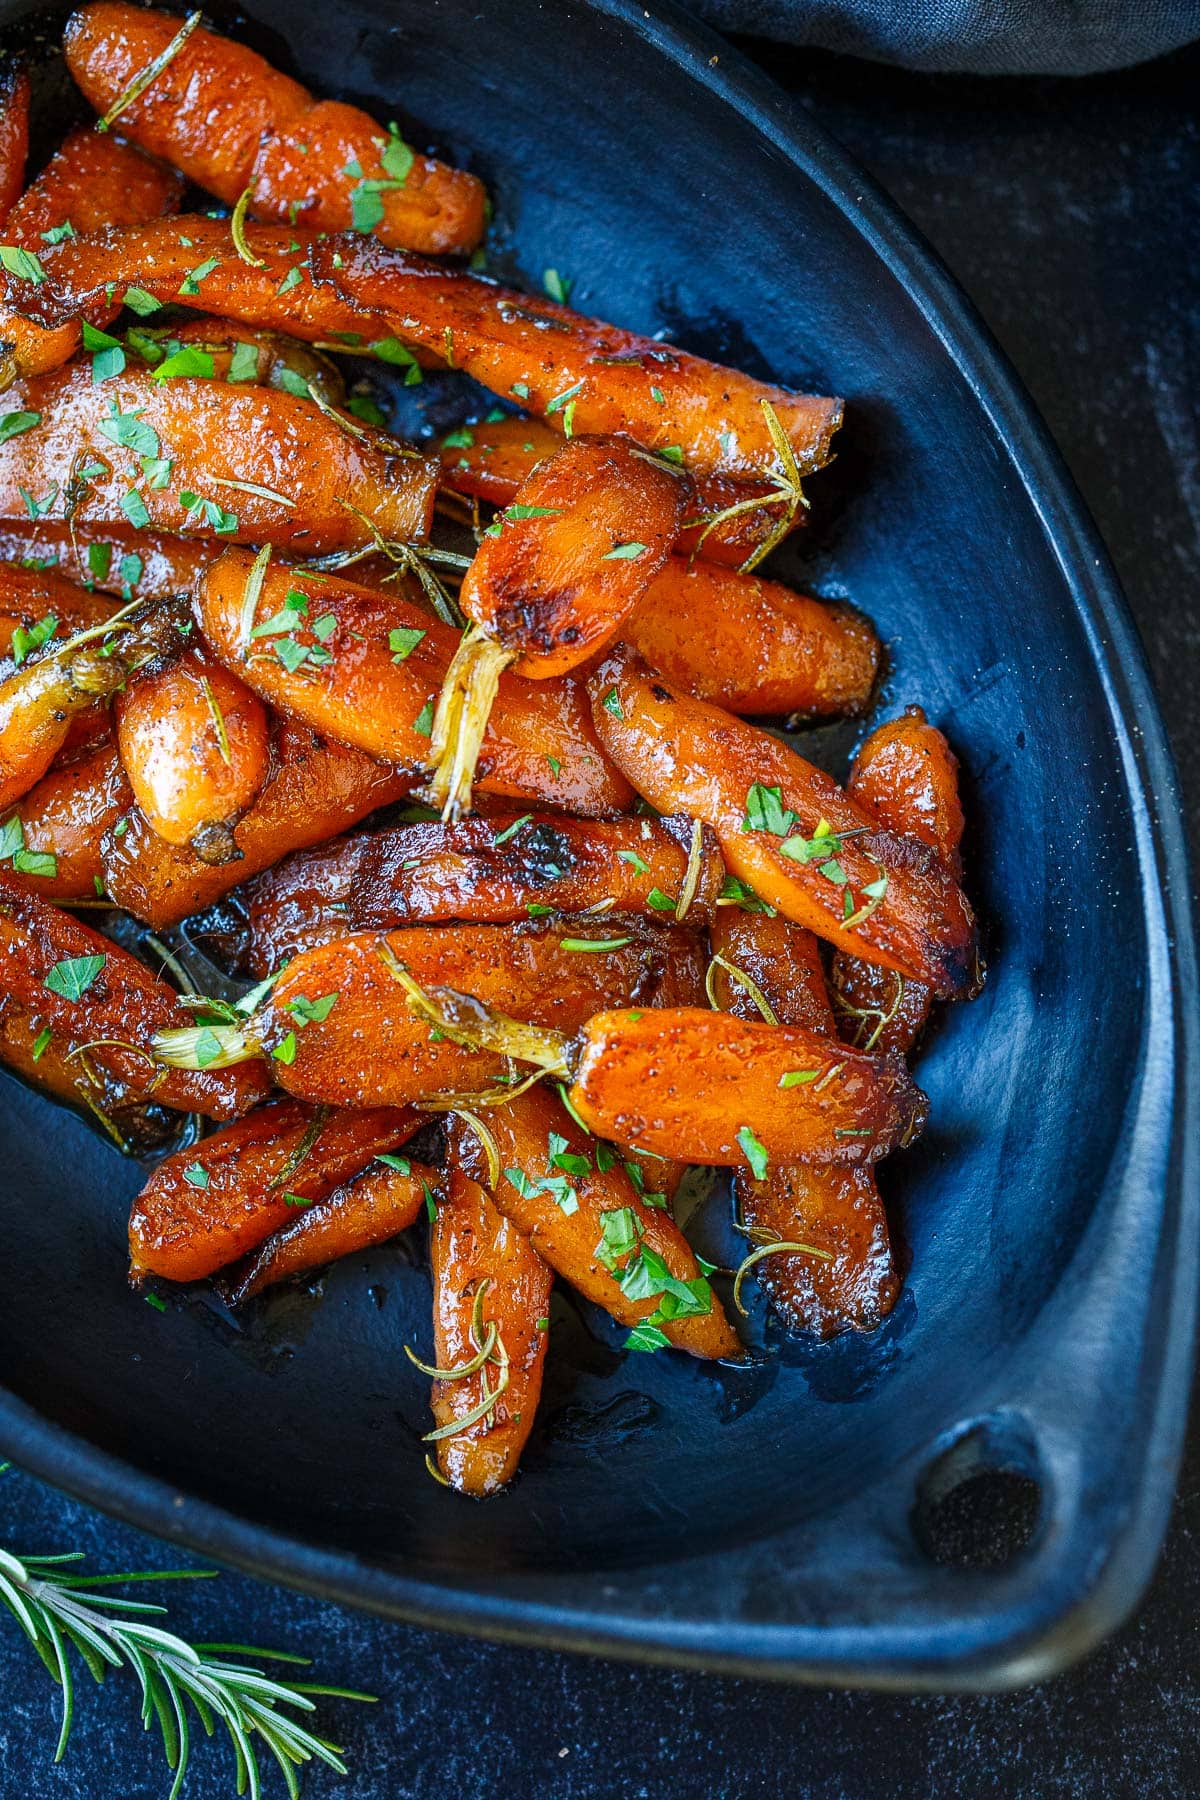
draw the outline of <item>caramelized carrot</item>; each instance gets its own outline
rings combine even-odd
[[[6,807],[25,793],[44,774],[66,740],[72,717],[116,693],[136,670],[178,651],[187,622],[179,608],[165,603],[144,608],[117,627],[108,643],[70,639],[45,651],[38,660],[26,661],[0,683],[0,807]]]
[[[236,327],[220,319],[199,317],[173,321],[165,327],[142,326],[126,339],[151,370],[160,370],[186,348],[200,352],[199,357],[186,359],[194,376],[240,385],[246,383],[269,386],[293,393],[313,393],[333,407],[345,407],[345,385],[338,367],[312,347],[281,332]]]
[[[205,29],[194,30],[158,76],[120,112],[120,130],[229,204],[249,188],[255,215],[331,231],[372,224],[381,242],[438,254],[466,254],[478,244],[485,228],[485,189],[475,176],[415,153],[356,106],[319,100],[247,47]],[[178,17],[113,0],[98,0],[73,15],[65,34],[66,63],[96,113],[106,114],[134,80],[170,46],[181,26]]]
[[[231,551],[203,575],[196,596],[197,620],[213,650],[273,706],[303,719],[323,734],[418,774],[428,753],[433,703],[454,652],[455,633],[390,591],[366,589],[335,577],[268,566],[251,618],[244,602],[253,561],[246,552]],[[553,804],[591,815],[618,813],[628,804],[631,790],[600,751],[582,691],[572,683],[527,683],[512,675],[503,680],[480,763],[479,784],[488,792]]]
[[[387,1163],[373,1163],[325,1196],[298,1207],[293,1196],[293,1217],[273,1233],[224,1286],[229,1303],[236,1306],[270,1286],[386,1241],[408,1228],[425,1207],[434,1205],[442,1178],[439,1170],[410,1159],[389,1156]],[[361,1119],[370,1115],[349,1115]]]
[[[130,367],[94,386],[90,366],[79,364],[17,385],[8,396],[13,407],[37,415],[37,424],[0,445],[0,517],[29,517],[28,495],[42,514],[68,514],[86,525],[132,522],[191,536],[284,544],[302,555],[360,546],[370,538],[363,514],[387,537],[409,540],[426,536],[434,501],[436,464],[416,454],[393,454],[391,439],[350,436],[306,398],[274,389],[197,379],[156,379],[154,372]]]
[[[48,235],[66,228],[83,235],[106,226],[128,227],[177,212],[183,184],[177,173],[149,159],[133,147],[81,127],[70,134],[13,208],[4,227],[5,241],[38,254],[52,238]],[[80,324],[72,322],[47,335],[7,308],[0,307],[0,389],[26,368],[58,366],[73,354],[80,341]],[[109,305],[98,322],[110,323],[120,308]]]
[[[620,1157],[582,1132],[555,1098],[543,1088],[534,1088],[487,1114],[487,1128],[495,1143],[503,1176],[491,1191],[495,1203],[559,1275],[624,1325],[634,1327],[665,1311],[654,1323],[672,1345],[702,1358],[740,1358],[741,1347],[685,1238],[662,1204],[648,1204]],[[477,1137],[456,1118],[449,1126],[451,1150],[458,1163],[482,1183],[488,1182],[487,1160]],[[675,1294],[678,1310],[662,1302],[669,1289],[651,1273],[661,1263],[672,1281],[691,1286],[691,1300]]]
[[[535,467],[517,490],[512,506],[488,529],[461,586],[460,606],[505,654],[517,674],[542,679],[565,674],[609,643],[661,567],[678,533],[683,513],[683,494],[678,480],[620,440],[573,437]]]
[[[451,1163],[445,1197],[438,1204],[430,1235],[430,1259],[433,1287],[434,1367],[447,1371],[471,1370],[467,1374],[451,1373],[433,1383],[430,1406],[439,1431],[462,1424],[435,1442],[439,1470],[452,1487],[479,1498],[498,1491],[513,1478],[536,1415],[549,1332],[548,1308],[554,1276],[531,1243],[496,1208],[484,1189]],[[480,1405],[493,1393],[495,1403],[478,1417]],[[491,1342],[492,1351],[479,1367],[479,1352]]]
[[[740,1214],[755,1243],[805,1244],[825,1253],[823,1257],[795,1251],[773,1251],[755,1263],[756,1276],[778,1314],[792,1327],[827,1336],[847,1327],[869,1331],[893,1308],[900,1284],[892,1259],[887,1220],[871,1165],[845,1166],[811,1163],[771,1164],[761,1180],[743,1167],[733,1177]],[[782,918],[725,907],[720,910],[710,931],[713,949],[750,979],[781,1023],[802,1026],[832,1037],[834,1026],[816,939],[808,931]],[[714,984],[724,1006],[740,1018],[760,1017],[756,997],[722,970]]]
[[[899,718],[881,725],[865,740],[852,765],[847,791],[887,829],[904,830],[936,850],[957,874],[964,819],[958,789],[958,763],[943,734],[928,723],[921,707],[909,707]],[[881,969],[839,951],[832,965],[832,981],[843,1035],[856,1044],[868,1043],[903,1053],[911,1049],[924,1027],[933,995],[928,985]]]
[[[515,392],[525,406],[562,431],[569,403],[573,430],[583,435],[624,435],[681,460],[693,476],[720,474],[753,481],[786,475],[763,409],[769,406],[801,477],[826,464],[842,414],[841,400],[800,394],[762,382],[661,342],[578,314],[548,300],[503,288],[484,279],[386,249],[368,237],[335,234],[325,238],[286,228],[253,225],[244,233],[248,249],[264,266],[254,269],[233,253],[227,224],[188,215],[175,221],[46,246],[40,258],[44,281],[9,281],[8,303],[36,325],[52,326],[99,313],[111,292],[135,287],[166,304],[174,299],[191,270],[217,259],[200,284],[199,301],[210,314],[283,330],[301,338],[367,349],[388,338],[435,354],[507,399]]]
[[[671,557],[625,625],[623,639],[668,681],[695,697],[713,701],[732,713],[819,718],[858,713],[867,706],[880,664],[879,640],[867,619],[846,604],[823,602],[794,591],[775,581],[697,560],[691,567],[682,557]]]
[[[167,845],[136,810],[106,834],[102,844],[105,888],[115,902],[158,931],[213,903],[238,883],[272,864],[288,852],[319,842],[407,793],[412,777],[380,765],[362,753],[322,741],[308,728],[285,720],[275,731],[272,772],[255,802],[232,829],[237,858],[221,865],[207,864],[190,848]]]
[[[14,864],[41,897],[58,902],[95,898],[103,889],[102,839],[134,803],[115,745],[107,738],[67,762],[58,761],[24,797],[11,817],[19,820],[24,852]]]
[[[575,1111],[596,1135],[688,1162],[732,1166],[808,1160],[841,1163],[872,1162],[911,1137],[924,1118],[925,1101],[900,1062],[871,1059],[803,1026],[770,1025],[690,1008],[669,1010],[627,1010],[598,1013],[581,1030],[570,1097]]]
[[[774,737],[706,702],[688,698],[654,675],[631,653],[618,646],[589,678],[598,737],[615,763],[658,811],[685,811],[713,828],[729,869],[776,909],[851,953],[927,982],[940,994],[967,994],[977,980],[974,917],[963,893],[940,858],[917,840],[877,831],[873,816],[824,774]]]
[[[441,448],[442,486],[467,499],[481,499],[500,507],[507,506],[536,463],[556,449],[561,441],[553,427],[542,420],[507,415],[456,429],[443,440]],[[700,555],[707,561],[736,566],[755,556],[780,523],[780,491],[773,483],[740,481],[720,474],[698,477],[688,499],[687,517],[676,541],[676,551],[686,556]],[[730,511],[757,496],[763,503],[757,507]],[[798,508],[797,524],[805,516]]]
[[[92,593],[51,569],[30,569],[13,562],[0,563],[0,656],[6,664],[5,675],[47,644],[59,642],[110,617],[117,606],[109,596]]]
[[[449,922],[513,923],[547,912],[573,914],[602,906],[606,914],[641,913],[652,918],[672,918],[685,896],[693,834],[690,820],[585,822],[558,815],[496,815],[452,824],[414,824],[356,834],[302,851],[257,877],[246,892],[248,967],[261,978],[301,951],[357,931]],[[709,917],[722,883],[723,868],[709,838],[701,837],[694,893],[686,916],[699,922]]]
[[[93,582],[96,588],[126,600],[159,598],[190,591],[202,569],[219,553],[216,545],[166,534],[111,527],[76,525],[73,536],[69,525],[42,520],[19,524],[0,520],[0,560],[26,566],[30,573],[58,574],[74,582]],[[0,585],[0,608],[8,609]]]
[[[270,731],[267,710],[256,694],[204,649],[192,646],[170,666],[137,678],[116,700],[117,743],[134,797],[152,831],[173,845],[190,845],[203,862],[222,863],[238,858],[231,827],[260,792],[270,769]]]
[[[275,1102],[161,1161],[133,1203],[129,1225],[132,1278],[153,1274],[177,1281],[199,1280],[245,1255],[310,1205],[321,1202],[379,1154],[397,1149],[422,1123],[419,1113],[393,1109],[327,1113],[286,1100]]]
[[[269,1057],[278,1084],[299,1098],[337,1105],[410,1104],[427,1097],[488,1089],[512,1074],[506,1049],[474,1048],[473,1028],[487,1008],[502,1008],[520,1018],[538,1057],[544,1036],[565,1042],[599,1007],[619,1003],[667,1002],[694,983],[698,953],[692,936],[679,928],[655,929],[628,920],[619,934],[606,924],[579,920],[566,927],[539,921],[516,927],[461,926],[354,935],[298,955],[282,972],[262,1010],[247,1026],[216,1034],[230,1058]],[[430,1022],[427,1012],[410,1005],[411,981],[445,1007],[462,1016],[465,1032]],[[162,1056],[195,1060],[194,1034],[159,1045]]]
[[[11,62],[0,78],[0,224],[6,225],[10,212],[22,189],[28,148],[30,97],[29,77],[18,64]]]
[[[46,1040],[31,1072],[60,1094],[72,1088],[81,1103],[92,1104],[85,1093],[89,1063],[118,1085],[127,1096],[219,1119],[237,1117],[263,1098],[270,1088],[264,1070],[258,1066],[187,1071],[165,1068],[146,1051],[155,1030],[186,1027],[192,1018],[171,988],[130,954],[65,911],[33,894],[20,876],[0,868],[0,992],[6,1017],[19,1016],[25,1021],[23,1039],[33,1032]],[[8,1060],[6,1035],[0,1055]]]

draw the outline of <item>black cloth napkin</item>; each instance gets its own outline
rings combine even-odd
[[[1178,48],[1200,36],[1200,0],[692,0],[693,10],[723,31],[770,37],[918,69],[995,74],[1087,74],[1137,63]]]

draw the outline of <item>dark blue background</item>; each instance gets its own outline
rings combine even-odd
[[[1200,1793],[1200,1434],[1194,1431],[1164,1561],[1140,1615],[1080,1669],[1015,1697],[913,1699],[800,1691],[478,1644],[391,1626],[233,1575],[166,1594],[177,1629],[199,1639],[233,1638],[307,1651],[325,1678],[375,1689],[380,1707],[328,1706],[321,1717],[351,1758],[347,1783],[319,1770],[304,1784],[308,1800],[492,1800],[754,1796],[1105,1795]],[[869,167],[922,228],[980,306],[1044,411],[1110,546],[1146,642],[1181,766],[1195,844],[1200,843],[1200,277],[1200,127],[1196,115],[1200,52],[1085,83],[923,77],[753,43],[748,49]],[[117,1677],[102,1696],[85,1679],[69,1761],[53,1769],[54,1693],[14,1626],[0,1621],[0,1800],[134,1800],[167,1792],[161,1764],[138,1725],[131,1680]],[[85,1549],[97,1568],[175,1566],[173,1553],[14,1473],[0,1483],[0,1541],[18,1551]],[[199,1747],[185,1793],[206,1800],[233,1793],[225,1750]]]

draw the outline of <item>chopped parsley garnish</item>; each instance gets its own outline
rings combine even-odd
[[[158,382],[175,378],[213,378],[215,368],[213,354],[197,346],[188,344],[182,346],[174,353],[166,357],[153,371],[153,379]]]
[[[38,426],[42,419],[42,413],[33,411],[15,411],[0,416],[0,445]]]
[[[505,524],[525,521],[531,519],[560,515],[564,509],[523,504],[513,504],[503,510],[485,529],[484,536],[499,537]]]
[[[632,560],[638,558],[646,551],[647,547],[643,542],[631,541],[616,545],[613,549],[604,555],[601,560]]]
[[[287,1003],[287,1010],[301,1028],[305,1025],[313,1022],[320,1023],[325,1021],[339,998],[339,992],[333,992],[311,1002],[305,995],[298,995]]]
[[[583,953],[603,953],[617,950],[630,944],[634,940],[629,935],[610,939],[592,939],[567,937],[560,940],[560,948],[565,951]]]
[[[257,346],[240,341],[235,344],[226,378],[231,383],[250,381],[254,382],[258,380],[259,358]]]
[[[203,1190],[208,1188],[210,1181],[209,1171],[200,1162],[193,1162],[183,1172],[184,1180],[193,1187]]]
[[[126,366],[126,353],[119,340],[85,320],[82,327],[82,340],[84,349],[92,353],[92,385],[98,385],[113,376],[121,374]]]
[[[31,1055],[34,1062],[38,1062],[51,1043],[53,1035],[52,1028],[47,1026],[40,1031],[32,1046]]]
[[[415,733],[427,738],[431,737],[434,713],[434,701],[431,696],[422,708],[413,724],[413,729]]]
[[[8,245],[0,245],[0,265],[10,274],[37,284],[43,283],[48,277],[36,254],[19,247]]]
[[[131,490],[121,497],[120,506],[131,525],[139,529],[147,527],[150,522],[150,517],[143,498],[136,490]]]
[[[396,338],[389,337],[367,344],[368,352],[387,364],[405,368],[404,386],[419,385],[423,379],[423,373],[413,351]]]
[[[546,268],[543,273],[543,286],[546,293],[552,300],[564,305],[568,303],[570,291],[573,284],[571,280],[562,276],[556,268]]]
[[[678,903],[656,886],[651,888],[647,896],[648,904],[658,912],[674,914]]]
[[[107,956],[103,953],[95,953],[84,956],[60,960],[49,969],[44,978],[43,985],[50,991],[72,1001],[81,999],[98,977],[105,966]]]
[[[638,875],[648,875],[650,871],[650,866],[635,850],[623,850],[618,852],[618,859],[630,865]]]
[[[118,447],[130,449],[140,456],[154,458],[159,456],[161,445],[157,432],[142,419],[143,408],[122,412],[114,401],[109,401],[109,414],[98,421],[98,428],[101,434]]]
[[[199,294],[199,284],[219,266],[219,258],[212,257],[194,267],[185,277],[178,291],[182,297],[193,297]],[[127,293],[125,302],[129,304],[129,294]]]
[[[380,162],[384,172],[384,178],[365,178],[361,164],[356,158],[345,166],[344,173],[357,181],[350,194],[353,229],[364,234],[372,231],[383,221],[385,210],[382,195],[386,192],[404,187],[414,162],[414,153],[403,139],[396,124],[391,122],[386,140],[375,140],[380,146]]]
[[[407,1158],[391,1153],[381,1153],[377,1155],[376,1160],[394,1171],[407,1176],[411,1173],[411,1163]]]
[[[518,831],[533,817],[528,813],[518,818],[495,837],[493,847],[498,848],[513,838]]]
[[[781,1089],[790,1089],[797,1086],[806,1085],[814,1081],[819,1073],[819,1070],[800,1070],[786,1071],[781,1075],[778,1085]]]
[[[603,708],[620,721],[624,721],[624,716],[619,695],[616,687],[612,686],[603,695],[601,701]],[[625,860],[629,860],[628,853],[620,853]]]
[[[294,1063],[297,1050],[297,1039],[294,1032],[289,1031],[281,1041],[272,1051],[273,1058],[286,1066]]]
[[[395,663],[400,663],[407,659],[427,634],[425,630],[408,627],[396,627],[389,631],[389,647]]]
[[[755,1179],[760,1180],[765,1179],[769,1165],[768,1158],[765,1148],[757,1138],[750,1126],[744,1125],[737,1131],[737,1141],[744,1153]]]
[[[11,642],[11,654],[16,665],[20,666],[27,657],[42,647],[54,637],[59,623],[56,615],[50,613],[45,615],[30,628],[20,627],[15,628]]]

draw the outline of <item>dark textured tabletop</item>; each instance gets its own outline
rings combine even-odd
[[[326,1679],[375,1689],[379,1706],[329,1705],[324,1718],[351,1761],[347,1781],[318,1770],[304,1794],[358,1800],[609,1800],[609,1796],[712,1800],[746,1796],[1101,1796],[1200,1795],[1200,1427],[1194,1428],[1163,1562],[1139,1613],[1111,1642],[1066,1676],[1024,1693],[992,1697],[909,1698],[810,1691],[639,1668],[460,1640],[385,1624],[230,1574],[170,1595],[175,1626],[192,1637],[271,1644],[312,1653]],[[1109,545],[1142,633],[1180,764],[1194,845],[1200,844],[1200,126],[1200,50],[1131,72],[1080,82],[921,77],[753,43],[746,47],[891,191],[973,296],[1045,414]],[[39,1663],[0,1619],[0,1800],[133,1800],[167,1793],[154,1744],[140,1733],[130,1680],[118,1676],[104,1695],[84,1685],[68,1762],[52,1768],[56,1700]],[[177,1555],[13,1472],[0,1485],[0,1542],[25,1551],[85,1549],[99,1568],[175,1566]],[[201,1744],[185,1794],[198,1800],[233,1794],[226,1752]]]

